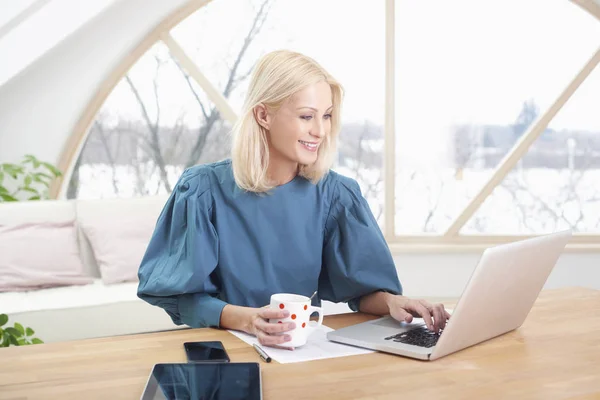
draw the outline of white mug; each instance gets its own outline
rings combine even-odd
[[[291,340],[278,345],[284,347],[298,347],[306,344],[308,337],[317,327],[322,325],[323,319],[322,307],[315,307],[311,306],[311,301],[309,297],[299,295],[283,293],[271,295],[270,308],[281,311],[287,311],[291,314],[287,318],[279,319],[270,319],[269,322],[274,323],[282,323],[293,322],[297,325],[295,329],[283,333],[291,336]],[[310,321],[310,316],[313,312],[317,312],[319,316],[318,322]]]

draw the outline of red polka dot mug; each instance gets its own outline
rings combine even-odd
[[[294,330],[284,333],[290,335],[292,339],[279,345],[283,347],[299,347],[306,344],[308,338],[318,326],[322,325],[323,317],[322,308],[311,306],[311,301],[309,297],[299,295],[283,293],[271,295],[270,307],[273,309],[289,311],[290,315],[288,318],[280,319],[272,319],[268,322],[275,323],[295,322],[296,326]],[[318,312],[318,322],[309,320],[310,316],[314,312]]]

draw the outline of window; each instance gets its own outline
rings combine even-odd
[[[538,234],[570,227],[583,234],[600,232],[600,194],[593,189],[600,176],[600,122],[595,109],[600,100],[600,66],[595,69],[575,92],[566,89],[585,65],[599,58],[600,24],[580,6],[561,0],[509,0],[493,3],[470,0],[417,2],[410,0],[389,0],[369,3],[343,2],[344,14],[340,14],[340,0],[308,0],[301,2],[265,0],[211,0],[181,22],[141,58],[115,89],[96,118],[70,184],[69,197],[122,197],[168,193],[185,167],[228,158],[231,127],[242,106],[252,68],[261,56],[275,49],[286,48],[308,54],[330,71],[346,88],[339,156],[334,169],[357,180],[381,226],[388,223],[389,241],[470,241],[475,234],[492,239],[498,235]],[[511,153],[555,106],[561,108],[535,141],[518,153]],[[394,178],[386,183],[383,179],[384,157],[394,157]],[[386,66],[386,39],[394,38],[395,59]],[[395,194],[395,206],[384,216],[384,194]],[[393,113],[396,125],[384,130],[385,111]],[[514,167],[505,161],[508,154],[524,154]],[[386,86],[386,72],[394,72],[394,85]],[[396,146],[390,152],[384,138],[394,138]],[[480,192],[491,183],[499,183],[489,192]],[[572,97],[565,102],[558,100],[563,92]],[[386,21],[393,21],[393,29],[386,30]]]
[[[91,126],[89,135],[76,166],[68,191],[68,198],[94,198],[143,196],[169,193],[185,168],[194,164],[217,161],[227,156],[229,149],[227,134],[231,126],[221,118],[216,108],[207,98],[204,92],[172,56],[164,44],[158,43],[145,54],[119,83],[105,103]]]
[[[505,156],[541,113],[550,107],[600,43],[598,24],[577,6],[560,0],[508,1],[492,3],[473,0],[418,2],[405,0],[396,2],[396,203],[395,230],[397,235],[443,234],[488,180]],[[541,212],[526,216],[527,220],[538,219],[530,230],[509,219],[514,210],[526,209],[534,198],[513,197],[511,202],[504,196],[496,199],[496,205],[486,207],[472,219],[465,231],[469,233],[539,233],[546,217]],[[548,129],[535,144],[534,148],[556,153],[564,150],[565,132]],[[526,157],[519,165],[526,166],[534,158]],[[557,181],[549,181],[547,186],[557,185]]]
[[[600,102],[600,68],[596,67],[558,114],[513,170],[506,177],[461,231],[468,234],[478,233],[501,234],[514,233],[533,234],[546,233],[564,229],[572,229],[576,232],[588,233],[600,231],[600,189],[597,184],[600,180],[600,120],[598,109]],[[535,113],[535,108],[531,106],[522,111]]]

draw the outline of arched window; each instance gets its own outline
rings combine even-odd
[[[415,2],[411,0],[390,0],[369,3],[332,0],[281,1],[269,0],[212,0],[166,33],[129,71],[112,91],[93,123],[69,184],[68,198],[143,196],[169,192],[186,166],[220,160],[229,156],[231,127],[237,118],[255,62],[269,51],[284,48],[299,51],[316,59],[342,83],[346,88],[337,171],[357,180],[390,243],[452,244],[507,241],[514,237],[569,228],[581,233],[599,232],[598,195],[592,188],[600,169],[597,108],[599,91],[600,23],[579,6],[562,0],[509,0],[492,4],[475,0]],[[572,240],[584,242],[590,238],[579,235]]]

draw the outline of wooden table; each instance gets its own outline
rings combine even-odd
[[[0,349],[0,399],[139,399],[153,364],[161,362],[186,362],[182,342],[200,340],[222,340],[233,362],[261,362],[264,399],[396,399],[400,398],[449,399],[600,399],[600,291],[578,288],[543,291],[521,329],[433,362],[426,362],[380,353],[292,364],[263,363],[251,347],[228,332],[214,329],[194,329]],[[337,328],[374,318],[360,313],[326,317],[325,324]]]

